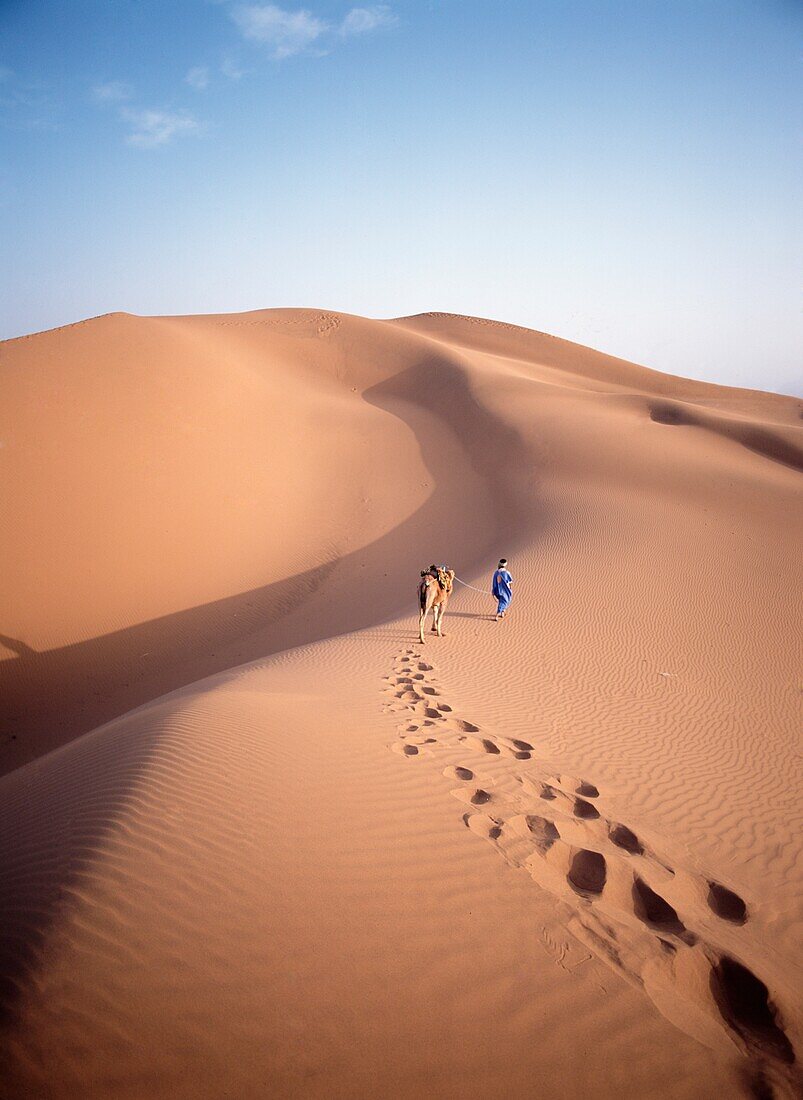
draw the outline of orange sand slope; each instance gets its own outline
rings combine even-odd
[[[383,322],[300,309],[225,316],[145,319],[116,314],[0,345],[3,539],[0,670],[0,996],[4,1088],[10,1097],[462,1097],[479,1087],[507,1097],[796,1096],[803,1053],[800,716],[801,401],[672,378],[536,332],[443,313]],[[516,599],[505,623],[493,622],[491,597],[458,586],[445,617],[447,637],[416,643],[414,591],[419,569],[434,560],[453,563],[460,578],[485,590],[499,554],[510,558]]]

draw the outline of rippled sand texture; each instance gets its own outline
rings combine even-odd
[[[384,322],[303,309],[191,318],[105,317],[0,345],[0,512],[4,517],[0,594],[0,1095],[11,1097],[456,1097],[482,1091],[515,1098],[797,1096],[803,1055],[800,698],[801,401],[673,378],[516,326],[438,313]],[[515,600],[504,623],[494,622],[492,598],[458,586],[444,618],[446,637],[418,645],[415,587],[422,566],[448,560],[463,580],[486,590],[498,556],[510,558]]]

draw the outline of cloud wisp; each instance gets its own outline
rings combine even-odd
[[[99,83],[93,86],[91,94],[94,101],[100,103],[112,103],[121,102],[132,98],[133,94],[133,87],[128,83],[121,81],[108,81],[110,82]]]
[[[337,31],[341,37],[352,37],[368,33],[381,28],[395,26],[398,21],[388,5],[377,5],[369,7],[354,7],[346,14]]]
[[[120,115],[130,125],[130,130],[125,139],[127,144],[139,148],[152,148],[169,144],[176,136],[198,132],[201,127],[197,120],[187,111],[167,111],[151,109],[136,110],[125,108]]]
[[[201,65],[190,69],[187,73],[184,79],[186,84],[198,91],[204,90],[208,87],[210,80],[209,69]]]
[[[239,4],[231,11],[231,17],[245,39],[269,47],[273,59],[280,60],[300,54],[323,56],[329,52],[336,41],[361,36],[382,28],[395,25],[398,20],[387,5],[351,8],[338,25],[334,24],[305,9],[285,10],[274,4]]]
[[[223,76],[232,81],[238,81],[247,74],[248,70],[244,69],[232,55],[228,54],[223,57],[220,66],[220,71]]]
[[[303,9],[293,12],[284,10],[273,4],[261,5],[238,5],[231,14],[235,23],[245,38],[269,46],[275,59],[281,59],[307,51],[328,29],[327,23]]]
[[[126,144],[135,148],[148,149],[168,145],[178,136],[199,132],[203,127],[190,112],[184,109],[171,110],[137,107],[126,102],[134,98],[134,89],[130,84],[120,81],[110,81],[94,85],[91,90],[91,98],[100,107],[114,107],[118,118],[127,125],[128,129],[124,139]],[[202,90],[208,80],[208,70],[198,68],[190,70],[184,80],[192,86]]]

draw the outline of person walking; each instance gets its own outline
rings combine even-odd
[[[507,559],[501,558],[493,577],[492,593],[498,602],[496,617],[496,622],[503,619],[512,599],[512,587],[513,579],[507,568]]]

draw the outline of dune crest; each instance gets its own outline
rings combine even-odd
[[[0,344],[2,513],[15,518],[4,532],[0,640],[0,1047],[10,1095],[175,1096],[460,1096],[479,1085],[516,1097],[608,1096],[796,1095],[803,1042],[799,667],[802,402],[673,377],[503,322],[435,313],[380,322],[321,310],[264,310],[240,315],[146,318],[115,314]],[[494,623],[492,599],[458,584],[444,621],[447,637],[417,645],[414,593],[420,567],[442,560],[482,591],[500,554],[511,560],[515,598],[507,620]]]

